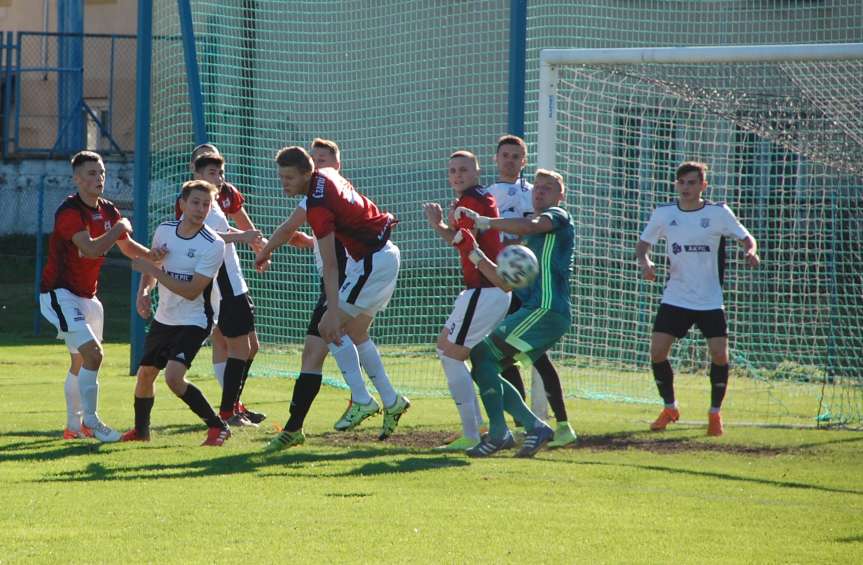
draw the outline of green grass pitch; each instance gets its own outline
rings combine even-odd
[[[60,343],[6,336],[0,357],[0,480],[4,507],[0,515],[0,563],[81,563],[355,562],[848,563],[858,561],[863,550],[863,435],[857,432],[741,427],[730,421],[724,438],[706,438],[701,414],[661,435],[644,431],[657,410],[652,406],[569,400],[571,419],[582,440],[577,448],[542,452],[533,460],[517,460],[508,452],[485,461],[435,453],[429,449],[457,426],[453,402],[444,398],[416,398],[395,436],[386,442],[375,441],[380,418],[367,421],[356,433],[338,434],[330,428],[345,406],[345,391],[325,386],[307,421],[307,445],[268,456],[260,450],[286,416],[293,382],[282,378],[252,378],[247,387],[248,404],[271,415],[258,431],[239,430],[222,449],[199,447],[205,428],[160,381],[153,416],[153,439],[151,443],[101,445],[91,440],[61,441],[65,416],[62,383],[68,357]],[[102,378],[101,415],[119,429],[131,428],[133,378],[127,376],[128,345],[108,344]],[[193,369],[192,378],[214,403],[218,397],[205,349]]]

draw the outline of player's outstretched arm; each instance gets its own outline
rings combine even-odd
[[[477,268],[486,279],[497,287],[507,292],[513,289],[496,273],[497,265],[485,255],[479,247],[471,231],[465,228],[461,228],[455,234],[452,241],[452,245],[458,249],[459,253],[467,257],[469,261],[477,267]]]
[[[209,283],[212,281],[212,277],[208,277],[196,272],[190,281],[183,281],[175,279],[167,273],[147,260],[138,258],[132,261],[132,268],[146,276],[151,277],[170,290],[188,300],[193,300],[200,296]]]
[[[338,261],[335,248],[335,235],[331,233],[318,240],[319,248],[323,265],[323,278],[325,294],[327,301],[327,309],[320,322],[318,328],[322,338],[327,342],[332,342],[341,345],[340,333],[341,327],[341,311],[339,307],[339,276]]]
[[[640,269],[641,275],[645,280],[652,281],[656,280],[655,265],[650,259],[648,255],[651,248],[651,244],[640,239],[636,246],[636,260],[638,268]]]
[[[109,230],[97,238],[91,238],[89,233],[86,229],[76,233],[72,236],[72,240],[83,256],[90,258],[97,258],[105,255],[110,249],[123,235],[132,233],[132,226],[128,219],[123,218]]]
[[[522,236],[545,233],[553,231],[555,227],[553,221],[546,216],[540,214],[529,218],[491,218],[480,215],[472,209],[460,207],[455,210],[455,217],[458,226],[470,229],[475,227],[481,231],[492,229],[510,234]]]
[[[296,237],[303,232],[296,231],[306,220],[306,210],[298,206],[292,213],[272,234],[260,251],[257,252],[255,261],[256,269],[262,272],[268,267],[271,259],[272,253],[279,248],[286,244],[291,244],[301,248],[308,248],[313,247],[314,243],[312,238],[303,233],[301,237]]]
[[[443,211],[440,205],[435,202],[423,203],[423,211],[430,226],[448,245],[452,244],[453,237],[456,233],[454,229],[447,225],[443,220]]]

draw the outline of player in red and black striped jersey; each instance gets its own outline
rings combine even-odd
[[[385,371],[377,348],[368,335],[368,330],[376,314],[386,307],[394,291],[400,263],[400,251],[390,240],[390,232],[397,222],[391,214],[380,211],[370,199],[356,191],[349,181],[332,168],[315,169],[313,160],[305,149],[296,146],[283,148],[276,156],[278,172],[284,191],[288,196],[307,196],[307,219],[318,242],[322,260],[327,309],[318,325],[319,332],[336,360],[351,390],[352,402],[334,427],[338,430],[352,429],[367,417],[380,412],[380,406],[367,391],[361,375],[360,364],[380,394],[384,407],[384,422],[379,438],[384,440],[393,433],[401,416],[410,406],[409,401],[394,390]],[[335,243],[336,238],[343,244],[349,256],[345,280],[340,288]]]
[[[463,451],[479,443],[482,418],[471,375],[465,363],[472,348],[489,334],[505,316],[510,303],[511,293],[498,288],[485,277],[465,255],[460,255],[465,287],[456,300],[452,311],[437,339],[437,353],[462,422],[462,435],[437,449],[440,450]],[[476,156],[471,151],[455,151],[448,160],[448,181],[457,198],[451,209],[466,207],[484,216],[499,217],[495,198],[479,185],[479,165]],[[452,220],[444,224],[442,208],[436,203],[426,203],[423,207],[428,223],[447,244],[451,244],[456,231]],[[502,247],[500,234],[493,229],[475,233],[478,244],[486,255],[496,258]]]
[[[158,262],[163,256],[163,252],[153,252],[129,238],[133,228],[111,202],[101,197],[105,183],[105,168],[101,157],[94,152],[81,151],[71,161],[74,182],[79,190],[64,200],[55,213],[55,224],[49,242],[48,258],[41,277],[40,294],[41,313],[58,329],[58,337],[64,339],[70,352],[71,362],[65,384],[67,411],[67,425],[63,435],[65,439],[94,436],[101,441],[110,442],[120,440],[120,434],[102,423],[97,414],[98,396],[98,373],[104,353],[101,346],[104,320],[103,307],[96,296],[99,274],[106,254],[115,243],[123,254],[131,258],[147,258]]]

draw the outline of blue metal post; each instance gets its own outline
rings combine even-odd
[[[5,40],[4,89],[3,124],[2,139],[2,154],[5,161],[9,152],[9,133],[12,89],[13,71],[12,63],[13,59],[14,40],[13,32],[6,32]],[[4,36],[0,32],[0,40]],[[17,81],[17,74],[15,79]]]
[[[68,154],[84,148],[86,144],[84,117],[82,110],[84,92],[83,91],[83,33],[84,29],[83,16],[83,3],[79,0],[57,0],[58,31],[66,35],[58,36],[58,59],[61,67],[75,69],[74,71],[58,73],[58,130],[63,127],[64,122],[69,124],[63,131],[63,137],[59,145],[61,153]]]
[[[526,79],[525,69],[526,65],[527,9],[527,0],[510,0],[510,39],[509,62],[508,109],[508,133],[524,138],[525,97]]]
[[[203,97],[198,66],[196,48],[190,2],[190,0],[178,0],[178,5],[181,33],[183,44],[185,62],[192,117],[194,135],[196,145],[208,142],[204,112]]]
[[[45,173],[43,173],[39,180],[37,202],[36,250],[35,279],[35,286],[34,290],[35,298],[34,321],[33,330],[35,336],[40,336],[41,330],[40,293],[42,268],[44,256],[43,243],[44,235],[43,224],[44,202],[44,189]]]
[[[149,243],[148,222],[148,203],[150,176],[151,73],[152,67],[152,0],[138,0],[136,92],[136,117],[134,173],[135,177],[133,229],[137,239],[145,244]],[[138,315],[135,307],[137,291],[140,279],[140,273],[132,272],[131,299],[132,304],[130,326],[130,376],[135,374],[142,355],[145,336],[145,321]]]
[[[116,36],[111,36],[111,54],[110,59],[109,82],[108,104],[107,115],[107,119],[104,125],[105,129],[109,131],[113,138],[113,109],[114,87],[115,54],[115,42]]]

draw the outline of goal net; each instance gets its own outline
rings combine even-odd
[[[674,169],[685,160],[705,161],[710,167],[707,199],[726,201],[759,242],[763,266],[754,271],[744,267],[738,248],[730,241],[724,288],[733,369],[727,410],[752,421],[811,424],[816,416],[821,424],[861,424],[863,410],[863,162],[863,44],[675,48],[551,50],[541,52],[538,165],[558,169],[569,182],[568,205],[576,220],[577,240],[572,287],[574,325],[557,352],[566,363],[595,370],[579,372],[575,385],[589,394],[635,400],[657,397],[649,372],[648,340],[663,284],[640,281],[634,260],[634,246],[653,208],[674,199]],[[681,394],[698,405],[707,405],[706,348],[697,328],[675,346],[673,363],[680,374]],[[652,251],[664,281],[663,243]]]

